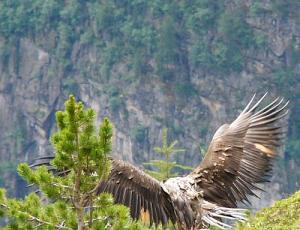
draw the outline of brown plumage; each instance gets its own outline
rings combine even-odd
[[[156,224],[161,223],[165,226],[169,220],[175,223],[176,219],[171,199],[167,193],[162,188],[159,181],[158,181],[137,168],[123,161],[112,159],[112,169],[108,179],[106,181],[102,181],[97,189],[96,193],[107,192],[112,193],[116,203],[121,203],[130,207],[131,216],[135,219],[139,219],[142,215],[144,217],[149,215],[149,224]]]
[[[201,163],[191,174],[195,180],[200,189],[204,190],[204,199],[215,202],[222,206],[229,207],[236,207],[238,201],[247,201],[247,195],[254,195],[252,190],[257,188],[254,184],[259,183],[266,182],[266,177],[272,168],[271,159],[275,157],[277,153],[278,147],[282,146],[285,130],[283,127],[284,124],[279,122],[280,118],[286,116],[288,112],[286,108],[288,103],[283,104],[283,100],[276,99],[270,104],[257,112],[255,112],[263,97],[254,106],[250,108],[252,100],[236,120],[229,125],[227,124],[220,127],[215,134],[204,159]]]
[[[187,176],[171,178],[163,183],[158,181],[132,165],[118,160],[112,160],[112,170],[107,180],[100,182],[96,192],[111,192],[116,203],[121,203],[129,207],[131,215],[134,219],[139,219],[157,225],[161,223],[164,227],[169,220],[178,225],[179,229],[198,229],[214,225],[224,229],[231,227],[222,222],[222,218],[226,219],[244,220],[243,210],[237,208],[238,202],[249,202],[247,196],[254,195],[253,190],[258,189],[257,184],[266,182],[271,170],[272,160],[277,154],[279,149],[283,144],[286,122],[282,120],[288,113],[287,104],[278,98],[266,106],[259,109],[265,95],[260,100],[253,105],[254,97],[239,116],[230,124],[222,125],[215,134],[210,144],[204,159],[198,167]]]

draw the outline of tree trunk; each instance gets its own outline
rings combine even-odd
[[[83,230],[85,229],[84,218],[84,211],[82,207],[80,207],[76,209],[77,215],[78,230]]]

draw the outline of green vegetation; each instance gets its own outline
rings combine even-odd
[[[278,15],[284,18],[291,15],[296,17],[300,4],[296,1],[277,0],[272,2],[270,9],[265,9],[260,1],[256,1],[248,7],[241,1],[230,1],[226,5],[224,0],[216,1],[203,0],[199,1],[193,0],[188,2],[182,1],[162,3],[156,0],[150,2],[137,0],[129,1],[82,1],[74,0],[70,1],[46,0],[42,2],[36,0],[18,1],[12,2],[8,0],[2,0],[0,4],[0,35],[7,39],[7,44],[13,47],[24,37],[35,39],[54,31],[58,40],[53,47],[45,47],[50,53],[55,54],[65,71],[71,71],[75,66],[70,60],[73,44],[78,41],[81,45],[97,47],[97,51],[101,56],[101,71],[104,78],[108,77],[114,65],[125,61],[138,78],[151,73],[154,69],[149,66],[149,62],[155,60],[156,64],[155,70],[162,80],[170,80],[182,72],[176,72],[183,64],[183,58],[182,53],[188,52],[187,54],[193,64],[192,68],[202,68],[219,73],[225,71],[241,71],[246,61],[246,53],[261,45],[264,34],[250,27],[246,20],[246,16],[258,18],[267,13]],[[1,53],[1,57],[7,55],[7,45]],[[191,44],[186,48],[185,43]]]
[[[70,96],[65,105],[65,111],[60,111],[56,113],[56,119],[58,127],[58,132],[53,135],[51,140],[55,150],[55,158],[51,163],[57,172],[66,169],[71,169],[69,173],[63,177],[56,176],[56,173],[51,173],[46,166],[41,166],[34,170],[29,167],[27,163],[23,163],[18,166],[18,173],[30,183],[35,183],[48,199],[53,201],[46,205],[40,196],[34,193],[30,193],[24,200],[7,199],[4,188],[0,190],[0,216],[6,216],[10,219],[6,229],[87,229],[105,229],[109,227],[111,229],[138,229],[139,225],[135,223],[130,219],[128,209],[121,205],[114,205],[112,197],[108,194],[102,194],[96,197],[95,190],[100,180],[105,179],[110,171],[110,161],[107,156],[111,149],[112,127],[110,122],[106,117],[103,121],[98,131],[94,125],[95,114],[92,109],[84,109],[82,102],[76,102],[73,96]],[[87,202],[90,208],[85,208]]]
[[[114,113],[118,112],[121,107],[122,107],[123,103],[122,97],[120,89],[114,86],[110,86],[107,90],[107,93],[109,97],[109,104],[112,112]]]
[[[272,10],[277,14],[283,19],[286,20],[288,16],[292,16],[296,18],[296,20],[300,20],[299,15],[298,13],[300,8],[300,2],[291,0],[276,0],[272,1]]]
[[[253,30],[246,22],[244,15],[250,11],[239,2],[232,8],[226,8],[224,0],[212,2],[207,0],[186,2],[182,1],[163,3],[157,0],[149,2],[136,0],[130,1],[82,1],[74,0],[70,1],[46,0],[42,2],[34,0],[12,2],[8,0],[0,2],[0,33],[12,46],[19,42],[20,38],[27,37],[34,39],[55,31],[57,38],[56,47],[43,47],[56,56],[65,72],[72,71],[75,66],[70,60],[73,44],[78,40],[81,45],[97,47],[100,57],[102,78],[108,78],[114,65],[126,61],[129,67],[134,73],[137,78],[154,72],[165,82],[176,78],[178,74],[182,74],[181,68],[186,57],[181,56],[188,51],[184,44],[190,41],[191,45],[189,52],[195,67],[218,72],[229,71],[241,71],[245,61],[244,53],[257,45]],[[156,67],[151,69],[148,63],[155,60]],[[275,1],[274,9],[280,8],[280,1]],[[212,32],[217,34],[212,38],[207,34]]]
[[[137,124],[137,125],[132,131],[132,133],[134,140],[138,142],[138,143],[142,143],[146,140],[147,136],[147,127],[145,127],[145,126],[141,124]]]
[[[285,199],[277,201],[272,207],[262,209],[254,215],[251,215],[249,221],[243,224],[239,224],[237,227],[238,230],[270,230],[293,229],[300,229],[300,191],[299,191]]]
[[[155,146],[154,151],[162,155],[165,159],[166,160],[152,160],[148,163],[144,163],[144,165],[151,166],[156,168],[156,170],[146,170],[149,174],[157,179],[162,181],[172,177],[178,176],[178,173],[173,172],[176,167],[177,168],[184,170],[190,170],[193,168],[179,164],[174,161],[170,161],[173,154],[180,153],[184,152],[184,149],[179,149],[175,148],[175,146],[178,142],[176,140],[169,144],[168,143],[167,127],[162,130],[162,146],[160,147],[156,147]]]
[[[194,87],[191,83],[183,83],[176,85],[175,90],[175,92],[180,96],[189,97],[194,96],[196,95],[196,91]]]

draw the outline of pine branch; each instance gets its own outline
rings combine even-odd
[[[48,225],[56,228],[57,229],[67,229],[72,230],[72,228],[67,227],[60,224],[61,225],[56,225],[52,223],[41,219],[30,214],[29,213],[18,210],[15,211],[17,212],[26,216],[27,216],[29,221],[35,221],[39,223],[35,228],[39,228],[37,227],[44,225]],[[6,209],[9,210],[10,210],[10,207],[6,205],[1,203],[0,206],[1,206]]]
[[[52,185],[59,188],[65,188],[71,190],[72,190],[72,187],[69,186],[56,183],[55,184],[54,182],[50,184]]]
[[[26,227],[28,223],[30,228],[37,229],[45,228],[58,229],[73,229],[84,230],[93,228],[104,224],[106,228],[110,229],[116,226],[120,226],[125,229],[129,229],[132,223],[127,209],[122,211],[120,207],[114,207],[113,200],[109,195],[102,194],[97,198],[95,193],[100,185],[99,181],[106,179],[110,172],[111,168],[111,161],[107,156],[112,148],[112,125],[107,117],[105,118],[97,131],[94,125],[95,112],[91,109],[85,110],[81,102],[77,103],[74,97],[71,95],[65,104],[65,111],[58,111],[56,114],[56,119],[58,126],[58,131],[51,136],[51,141],[54,146],[55,156],[51,162],[45,165],[50,167],[37,165],[35,170],[31,169],[27,164],[20,164],[17,171],[30,183],[34,183],[39,187],[39,191],[43,191],[48,201],[58,200],[56,203],[44,206],[42,199],[32,192],[25,200],[21,201],[6,198],[4,189],[0,189],[0,205],[1,210],[16,222],[16,226]],[[6,209],[10,210],[6,213]]]
[[[184,170],[188,170],[191,169],[187,166],[182,165],[178,164],[175,162],[171,161],[171,158],[172,154],[184,152],[186,150],[182,149],[179,149],[175,148],[175,147],[178,142],[177,140],[174,141],[169,144],[168,141],[168,137],[167,128],[162,129],[162,146],[160,147],[156,147],[155,146],[154,151],[162,155],[165,159],[166,160],[152,160],[148,163],[144,163],[144,165],[148,165],[153,166],[158,169],[156,170],[158,171],[147,170],[147,172],[159,180],[163,180],[167,179],[171,177],[177,176],[177,174],[172,172],[175,167],[180,168]]]
[[[100,217],[92,219],[92,222],[97,221],[104,221],[108,219],[110,217]],[[87,224],[91,221],[89,220],[84,222],[86,223]]]

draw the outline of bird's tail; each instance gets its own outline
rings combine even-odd
[[[202,207],[206,210],[203,214],[202,218],[202,222],[203,221],[209,225],[218,227],[221,229],[232,229],[232,225],[228,224],[237,221],[243,222],[247,220],[246,215],[246,209],[231,208],[221,207],[216,205],[215,204],[213,208],[211,205],[213,204],[209,203],[206,204],[210,206],[210,208],[205,208],[205,202]]]

